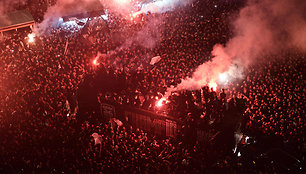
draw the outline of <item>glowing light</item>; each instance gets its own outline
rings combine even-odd
[[[101,15],[100,17],[107,21],[108,21],[108,16],[106,15]]]
[[[245,139],[245,141],[247,144],[250,137],[246,136]]]
[[[138,18],[139,16],[142,12],[143,11],[139,11],[137,12],[136,12],[132,14],[131,13],[128,17],[127,15],[127,19],[130,19],[132,21]]]
[[[164,97],[162,98],[161,99],[157,101],[156,106],[158,107],[162,107],[165,101],[166,103],[170,102]]]
[[[97,66],[99,65],[98,61],[98,57],[94,59],[93,62],[94,65]]]
[[[227,82],[227,74],[225,73],[221,73],[223,74],[219,74],[219,80],[222,82]]]
[[[210,88],[211,88],[215,91],[216,91],[217,85],[215,82],[211,82],[208,84]]]
[[[161,107],[163,104],[163,100],[162,99],[158,101],[156,105],[157,107]]]
[[[134,18],[138,16],[138,15],[142,13],[142,11],[139,11],[132,14],[133,19]]]
[[[66,26],[70,26],[77,27],[78,26],[76,21],[74,20],[70,21],[67,21],[62,24]]]
[[[34,39],[35,37],[35,33],[32,33],[28,34],[28,42],[31,43],[35,41]]]

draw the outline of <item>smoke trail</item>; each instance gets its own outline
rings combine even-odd
[[[264,61],[264,56],[267,55],[276,54],[284,50],[297,49],[303,52],[306,52],[306,22],[305,17],[306,1],[300,0],[263,0],[259,1],[249,0],[246,6],[240,10],[239,15],[233,22],[234,37],[228,41],[225,47],[218,45],[215,46],[211,54],[215,56],[211,61],[206,62],[198,67],[193,74],[191,78],[182,79],[182,82],[175,88],[169,88],[168,93],[174,90],[186,90],[199,89],[203,86],[207,85],[218,80],[218,76],[222,73],[236,73],[232,71],[236,65],[246,68],[251,64],[253,64],[259,61]]]

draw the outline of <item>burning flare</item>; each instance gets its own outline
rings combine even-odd
[[[215,92],[217,88],[217,84],[215,82],[211,82],[207,85],[214,90]]]
[[[219,81],[222,82],[227,82],[228,81],[228,77],[226,73],[223,73],[219,74]]]
[[[99,65],[98,60],[99,57],[97,57],[93,60],[93,64],[97,66]]]
[[[164,101],[166,103],[170,102],[166,99],[168,98],[162,97],[161,99],[157,101],[156,106],[158,107],[162,107],[164,105]]]
[[[31,33],[29,34],[28,35],[28,41],[29,43],[33,43],[35,40],[34,41],[35,35],[35,33]]]

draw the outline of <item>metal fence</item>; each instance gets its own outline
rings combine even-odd
[[[101,103],[101,113],[105,120],[109,120],[110,118],[115,117],[135,127],[150,133],[154,135],[165,137],[177,137],[180,131],[184,131],[180,129],[182,125],[181,121],[175,118],[165,115],[158,114],[151,111],[149,111],[132,107],[120,105],[114,105],[105,103]],[[196,140],[200,142],[205,142],[209,141],[213,136],[214,138],[215,131],[210,131],[204,130],[200,127],[196,126],[191,129],[194,131]]]

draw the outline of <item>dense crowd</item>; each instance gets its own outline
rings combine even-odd
[[[305,55],[297,53],[291,54],[286,53],[280,58],[275,58],[263,65],[258,65],[249,69],[248,75],[244,81],[236,86],[244,94],[248,100],[248,110],[244,115],[245,129],[252,134],[256,134],[262,132],[263,134],[274,135],[282,137],[285,142],[298,143],[296,155],[300,155],[298,151],[303,149],[303,143],[306,141],[303,135],[305,132],[304,128],[305,124],[303,120],[305,113],[303,107],[305,104],[305,78],[303,74],[303,68],[305,65]]]
[[[228,15],[238,10],[241,4],[237,2],[220,3],[211,1],[195,1],[192,5],[162,14],[152,14],[140,15],[133,20],[122,18],[108,14],[108,19],[100,18],[92,18],[77,32],[71,33],[75,30],[73,26],[62,25],[52,29],[45,35],[36,36],[34,44],[28,42],[29,29],[21,29],[4,33],[0,43],[0,133],[0,172],[12,173],[44,172],[53,173],[96,173],[100,171],[107,173],[197,173],[228,170],[241,172],[262,171],[274,172],[280,170],[274,164],[242,165],[236,155],[231,153],[232,143],[225,144],[228,148],[218,145],[212,141],[202,144],[196,141],[189,146],[180,138],[162,138],[135,128],[127,122],[120,126],[109,123],[101,123],[97,118],[99,109],[88,107],[81,102],[83,96],[92,95],[88,100],[91,104],[100,101],[148,110],[173,116],[182,122],[185,127],[202,127],[207,131],[224,129],[224,121],[234,115],[236,119],[231,128],[232,133],[238,129],[251,136],[278,136],[292,155],[304,161],[304,129],[305,81],[303,70],[305,63],[305,54],[294,51],[280,55],[276,58],[249,68],[244,79],[229,83],[228,89],[218,92],[208,87],[195,91],[183,91],[175,93],[169,97],[169,102],[160,108],[156,107],[156,103],[170,86],[178,84],[182,78],[189,76],[198,65],[211,59],[210,52],[216,43],[224,43],[232,36],[228,27]],[[29,1],[30,10],[36,21],[41,22],[43,13],[49,5],[44,1]],[[101,135],[101,143],[96,145],[92,135],[95,132]],[[161,60],[152,66],[150,62],[153,56],[160,56]],[[78,122],[82,115],[89,118]]]

